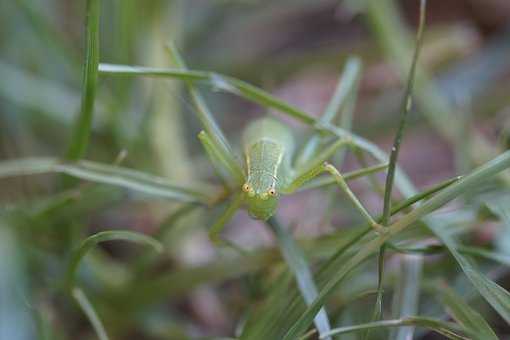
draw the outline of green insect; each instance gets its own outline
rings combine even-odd
[[[204,129],[198,136],[210,161],[223,180],[228,190],[229,202],[225,210],[213,224],[209,231],[210,238],[215,242],[220,242],[220,233],[225,225],[239,209],[246,209],[253,218],[260,220],[267,220],[275,214],[281,195],[289,195],[306,186],[313,187],[335,184],[344,192],[367,221],[379,232],[383,232],[382,227],[374,220],[349,188],[343,176],[328,160],[343,147],[357,148],[356,143],[349,137],[332,139],[324,136],[317,129],[298,151],[291,130],[275,118],[267,117],[251,122],[243,132],[242,139],[244,159],[239,160],[212,115],[200,94],[190,81],[188,87],[198,117]],[[340,119],[344,126],[349,124],[355,102],[361,67],[361,60],[354,58],[348,58],[334,94],[322,116],[316,121],[317,125],[332,125],[341,111],[343,115]],[[187,69],[184,61],[175,47],[170,45],[171,58],[180,69]],[[360,170],[363,175],[386,169],[386,164]],[[312,180],[323,173],[330,174],[330,179],[317,178],[313,186]],[[228,86],[221,78],[216,80],[220,87]],[[253,95],[258,91],[251,89]]]
[[[243,134],[244,168],[235,163],[219,170],[219,172],[242,171],[232,176],[241,180],[234,183],[232,190],[232,198],[229,206],[210,230],[211,238],[215,241],[219,241],[219,234],[225,224],[239,208],[245,208],[254,219],[266,220],[273,216],[277,208],[280,196],[291,194],[300,188],[306,183],[324,172],[329,173],[340,188],[344,191],[355,206],[374,228],[380,232],[381,228],[370,215],[349,188],[344,178],[336,168],[327,162],[342,146],[351,146],[352,142],[347,138],[338,139],[330,143],[321,152],[311,152],[310,156],[297,159],[294,140],[290,131],[284,124],[273,118],[267,117],[251,122]],[[222,152],[206,132],[202,131],[199,136],[212,162],[217,166],[226,162],[219,156]],[[314,149],[318,149],[319,144],[315,144]],[[308,146],[308,151],[313,147]]]

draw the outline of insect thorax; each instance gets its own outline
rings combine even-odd
[[[262,139],[250,145],[249,145],[246,151],[247,178],[247,182],[255,192],[255,194],[261,194],[269,191],[269,190],[278,188],[279,174],[279,169],[283,159],[284,154],[284,150],[283,146],[269,139]]]

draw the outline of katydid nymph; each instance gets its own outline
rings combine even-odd
[[[242,139],[244,155],[244,170],[241,177],[243,183],[237,183],[237,189],[234,184],[230,205],[210,230],[211,240],[219,242],[219,233],[225,224],[239,208],[245,208],[251,217],[260,220],[266,220],[273,216],[277,208],[280,196],[291,194],[307,182],[324,172],[329,173],[340,188],[354,204],[355,206],[367,220],[377,231],[381,231],[381,227],[374,220],[349,188],[345,180],[338,170],[327,161],[343,146],[352,146],[352,142],[347,138],[336,139],[321,151],[312,156],[300,165],[295,165],[295,143],[291,132],[284,124],[273,118],[267,117],[252,121],[243,133]],[[221,164],[222,160],[218,156],[222,152],[216,148],[212,138],[204,131],[200,131],[199,137],[205,149],[213,164]]]
[[[336,140],[329,142],[321,133],[316,130],[298,153],[294,138],[289,128],[275,118],[267,117],[249,123],[242,136],[244,158],[242,164],[234,154],[233,150],[199,92],[192,83],[188,81],[188,89],[195,107],[195,112],[204,130],[199,133],[198,137],[204,148],[209,159],[225,183],[229,193],[230,201],[226,209],[212,226],[209,231],[210,238],[216,243],[220,242],[219,234],[225,225],[239,209],[244,208],[255,219],[266,220],[273,216],[276,210],[280,196],[291,194],[322,173],[329,173],[334,180],[324,184],[336,183],[368,222],[378,231],[382,232],[380,225],[374,220],[349,188],[344,178],[334,166],[327,162],[341,147],[357,148],[357,144],[348,136],[342,137],[335,136]],[[317,121],[318,125],[331,125],[341,110],[347,113],[342,118],[352,116],[361,70],[361,60],[353,57],[348,59],[332,98],[321,117]],[[175,64],[180,68],[186,70],[187,66],[175,47],[170,45],[170,54]],[[381,164],[366,170],[363,175],[384,170],[387,164]],[[218,79],[219,86],[226,86],[224,82]]]

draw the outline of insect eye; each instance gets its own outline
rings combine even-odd
[[[242,189],[244,192],[248,192],[250,191],[250,187],[249,184],[245,183],[242,187]]]
[[[276,190],[274,189],[270,189],[268,192],[269,195],[272,196],[276,196]]]

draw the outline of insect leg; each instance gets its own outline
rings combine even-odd
[[[333,165],[324,161],[320,164],[308,169],[294,180],[285,191],[288,192],[293,192],[303,185],[303,184],[324,172],[328,172],[334,179],[340,188],[352,202],[356,208],[373,228],[380,233],[384,233],[384,228],[375,221],[371,216],[348,186],[345,179]]]
[[[315,177],[322,172],[321,165],[333,155],[340,147],[351,144],[351,141],[347,138],[340,138],[335,142],[328,147],[317,155],[305,166],[296,169],[296,173],[293,180],[287,187],[282,190],[282,192],[287,193],[291,193],[295,191],[299,188],[305,183]]]
[[[332,164],[325,162],[322,166],[323,170],[331,174],[340,188],[349,198],[356,208],[367,221],[376,231],[380,233],[384,233],[384,228],[374,220],[356,196],[351,190],[347,184],[344,178],[341,174]]]
[[[220,237],[220,234],[226,224],[239,209],[241,204],[242,198],[240,194],[236,194],[233,198],[226,209],[214,223],[209,230],[209,237],[214,244],[219,245],[223,243]]]

